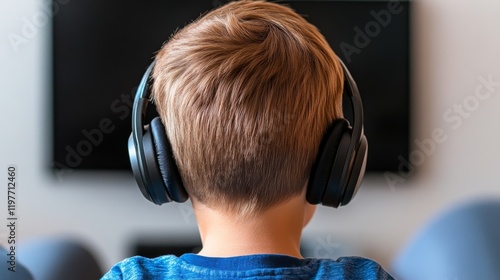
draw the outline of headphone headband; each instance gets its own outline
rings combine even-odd
[[[344,74],[344,92],[348,95],[351,100],[351,107],[353,111],[353,138],[361,140],[361,138],[364,133],[364,118],[363,107],[361,97],[357,85],[352,76],[343,62],[340,58],[338,60],[343,68]],[[347,87],[345,86],[347,82]]]
[[[352,76],[343,62],[339,57],[338,59],[344,71],[344,93],[350,98],[351,102],[350,101],[353,114],[353,119],[351,139],[348,150],[348,155],[355,155],[358,149],[361,144],[362,138],[364,135],[364,130],[363,119],[364,121],[362,102],[357,85]],[[345,179],[350,180],[350,173],[352,161],[356,159],[353,158],[343,166],[342,174],[342,178],[347,178]],[[363,176],[364,174],[364,166],[363,168]]]
[[[130,161],[134,160],[136,162],[131,162],[132,168],[137,167],[138,170],[133,170],[135,174],[140,176],[142,180],[136,180],[143,194],[146,190],[146,185],[151,184],[148,174],[148,170],[146,162],[146,157],[142,148],[143,144],[142,144],[144,133],[144,125],[143,120],[145,119],[150,95],[148,88],[148,83],[153,67],[154,69],[155,61],[153,61],[144,73],[136,92],[132,109],[132,130],[131,139],[134,145],[132,147],[129,143],[129,153],[135,155],[130,157]]]

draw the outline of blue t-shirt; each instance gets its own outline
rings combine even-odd
[[[301,259],[284,255],[263,254],[222,258],[216,257],[207,257],[194,254],[185,254],[180,257],[169,255],[158,257],[153,259],[141,257],[135,257],[129,258],[115,265],[102,279],[156,279],[160,280],[167,279],[255,279],[263,280],[268,279],[394,279],[377,263],[371,260],[359,257],[350,257],[340,258],[336,261],[328,259]]]

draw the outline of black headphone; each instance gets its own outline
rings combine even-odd
[[[344,94],[348,96],[352,107],[354,123],[352,128],[346,119],[337,119],[331,124],[322,140],[315,163],[312,168],[306,196],[309,203],[337,207],[345,205],[349,203],[358,190],[365,172],[368,145],[363,128],[363,111],[361,98],[356,84],[346,67],[339,59],[344,71]],[[158,205],[171,201],[182,202],[188,200],[188,195],[183,185],[172,151],[171,145],[168,139],[163,125],[159,117],[154,118],[149,125],[144,125],[146,111],[150,96],[148,83],[155,63],[153,61],[144,74],[137,90],[133,106],[132,117],[132,132],[128,142],[129,156],[134,176],[143,195],[149,200]]]

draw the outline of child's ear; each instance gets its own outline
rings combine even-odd
[[[316,210],[317,206],[315,205],[309,204],[311,203],[306,202],[304,208],[305,206],[304,212],[304,216],[303,227],[304,227],[309,223],[313,216]]]

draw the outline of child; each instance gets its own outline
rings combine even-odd
[[[129,258],[114,266],[102,279],[385,279],[393,278],[373,261],[359,257],[334,259],[303,259],[299,250],[302,230],[314,214],[315,207],[306,201],[306,192],[310,173],[323,137],[332,121],[342,117],[343,72],[340,62],[318,30],[289,8],[278,4],[259,1],[236,1],[221,7],[205,15],[176,33],[159,51],[153,71],[153,95],[159,115],[165,127],[182,180],[193,206],[203,246],[199,254],[186,254],[180,257],[170,255],[151,259],[140,257]]]

